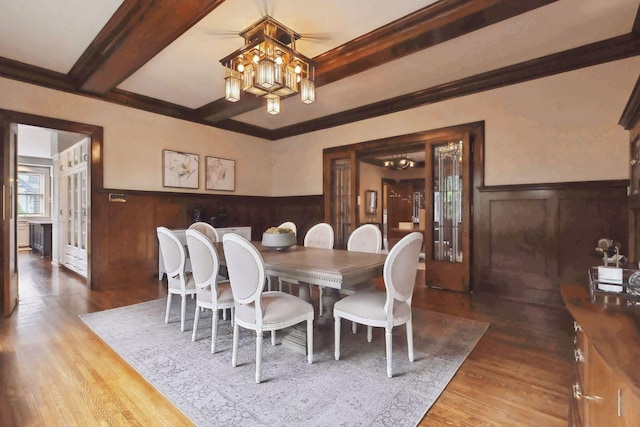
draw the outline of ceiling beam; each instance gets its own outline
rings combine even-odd
[[[315,86],[320,87],[433,46],[551,3],[558,0],[519,0],[515,2],[511,0],[444,0],[435,3],[313,58],[316,63]],[[196,114],[205,120],[215,123],[255,109],[262,105],[261,98],[245,97],[239,102],[231,103],[222,98],[212,102],[196,110]]]
[[[70,72],[71,79],[76,82],[78,90],[98,94],[106,94],[118,85],[223,2],[225,0],[125,0],[120,7],[79,59]]]
[[[630,34],[616,37],[543,57],[523,62],[488,72],[374,103],[369,105],[348,110],[320,118],[273,130],[273,139],[280,139],[363,120],[426,105],[536,79],[595,65],[640,55],[640,37]]]

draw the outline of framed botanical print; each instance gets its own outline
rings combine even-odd
[[[235,160],[206,156],[206,172],[205,189],[210,190],[235,191]]]
[[[163,152],[163,187],[190,188],[195,189],[199,188],[199,155],[188,153],[164,149]]]

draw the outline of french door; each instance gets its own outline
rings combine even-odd
[[[425,161],[427,168],[426,174],[425,199],[429,201],[430,211],[427,216],[430,223],[425,230],[425,261],[426,281],[429,286],[467,292],[470,288],[471,258],[470,228],[472,195],[470,165],[470,146],[468,134],[464,134],[455,139],[429,141],[426,146]]]

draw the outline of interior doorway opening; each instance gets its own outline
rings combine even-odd
[[[343,235],[343,242],[355,228],[364,223],[378,224],[383,234],[384,249],[388,250],[403,237],[412,232],[423,233],[425,243],[421,257],[425,263],[425,285],[463,292],[472,291],[473,257],[472,235],[474,231],[473,198],[483,184],[484,156],[484,122],[477,122],[326,149],[324,151],[324,185],[325,219],[335,227],[346,224]],[[377,194],[381,194],[381,209],[371,209],[371,200],[378,199]],[[341,161],[343,174],[337,175],[337,160]],[[339,198],[336,189],[342,189]],[[339,185],[347,182],[349,186]]]
[[[22,124],[17,124],[17,204],[17,239],[19,253],[25,251],[38,252],[43,259],[49,258],[54,266],[62,266],[86,279],[88,260],[87,252],[88,218],[90,203],[88,148],[90,138],[85,134]]]
[[[103,129],[97,126],[0,109],[0,136],[3,141],[1,163],[3,194],[3,212],[0,239],[2,243],[2,279],[0,283],[1,303],[5,317],[12,313],[19,301],[19,278],[18,263],[19,247],[35,250],[45,259],[72,272],[90,289],[94,289],[91,278],[91,201],[97,187],[102,187],[101,153]],[[20,136],[21,130],[49,135],[36,146],[48,155],[32,153],[28,151],[27,137]]]

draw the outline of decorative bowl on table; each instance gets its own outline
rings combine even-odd
[[[295,233],[291,230],[287,228],[271,227],[263,233],[262,241],[262,245],[267,248],[277,250],[286,250],[292,246],[296,244],[296,237]]]

